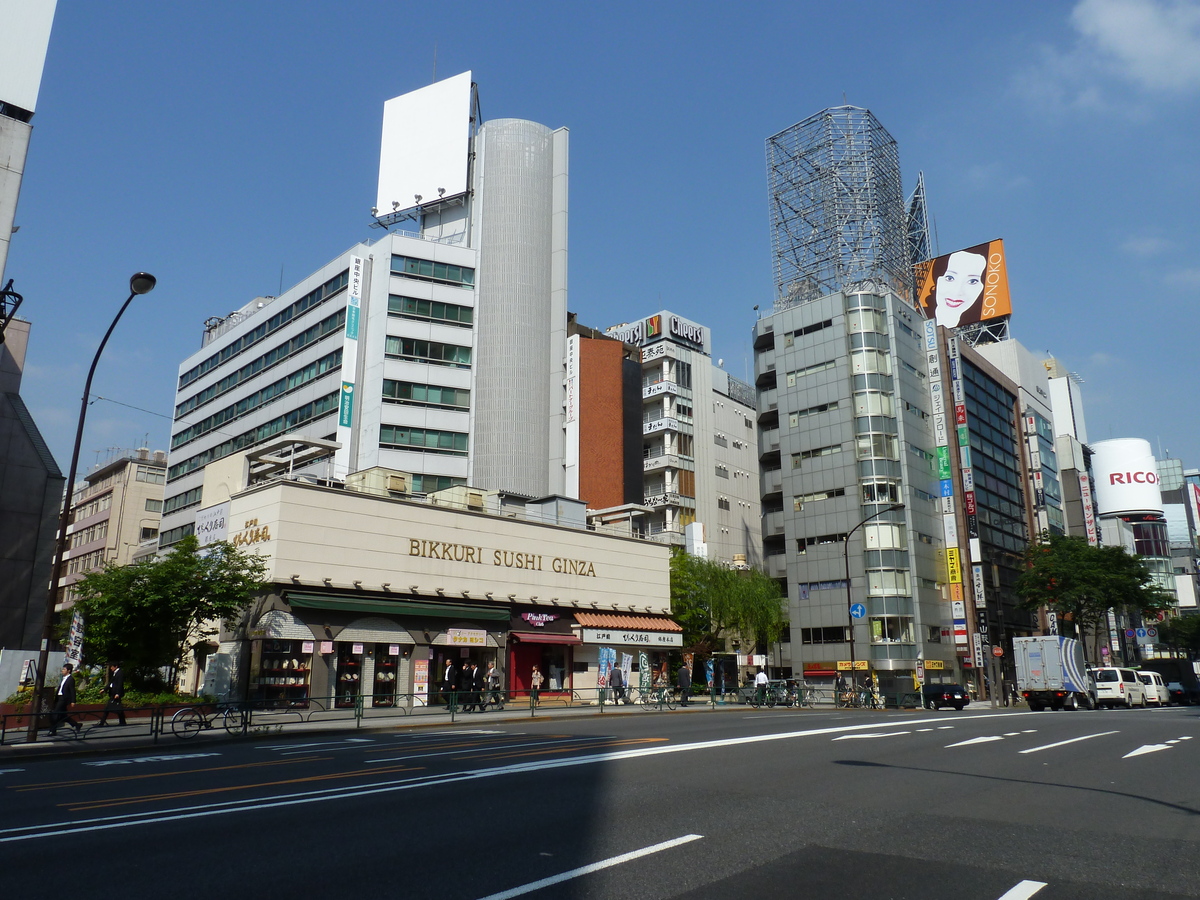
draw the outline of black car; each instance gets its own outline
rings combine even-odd
[[[971,702],[967,692],[961,685],[949,683],[951,684],[927,684],[923,686],[922,693],[925,709],[939,709],[950,706],[960,711]]]

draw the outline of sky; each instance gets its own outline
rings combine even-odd
[[[1200,4],[1197,0],[1083,0],[1073,3],[817,2],[428,2],[417,0],[164,3],[58,0],[7,268],[33,327],[22,394],[64,472],[68,464],[87,367],[136,270],[155,274],[157,290],[134,301],[109,342],[94,380],[80,473],[122,449],[166,449],[179,362],[199,348],[203,322],[296,283],[357,242],[382,236],[372,226],[384,100],[470,69],[478,86],[483,118],[523,118],[570,130],[569,306],[582,323],[601,328],[667,309],[712,328],[715,352],[732,375],[751,380],[753,308],[773,303],[765,156],[765,138],[827,107],[848,103],[870,109],[897,141],[906,195],[923,171],[937,250],[942,253],[1003,237],[1013,302],[1012,335],[1034,351],[1054,355],[1081,378],[1089,440],[1137,436],[1190,467],[1200,466],[1194,341],[1200,303]]]

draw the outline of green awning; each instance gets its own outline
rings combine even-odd
[[[506,607],[489,607],[460,604],[434,603],[406,600],[384,600],[284,591],[285,600],[293,607],[368,613],[415,615],[444,618],[487,620],[492,621],[507,621],[510,617],[510,610]]]

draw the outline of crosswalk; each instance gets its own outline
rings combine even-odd
[[[1012,744],[1026,740],[1039,733],[1039,729],[1022,729],[1024,730],[978,735],[944,744],[943,749],[952,750],[1006,742]],[[894,738],[936,731],[956,731],[956,726],[939,726],[935,728],[897,729],[882,729],[877,731],[840,734],[830,738],[831,742],[854,740],[872,740]],[[1014,747],[1016,754],[1025,755],[1054,750],[1085,741],[1122,734],[1120,730],[1109,730],[1076,736],[1033,746]],[[1121,754],[1120,759],[1129,759],[1176,748],[1194,736],[1181,735],[1160,743],[1142,744]]]

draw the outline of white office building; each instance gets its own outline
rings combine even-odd
[[[259,297],[205,323],[202,348],[180,364],[162,527],[163,547],[193,530],[207,464],[288,433],[336,443],[321,454],[309,445],[294,461],[293,474],[332,482],[373,467],[395,472],[388,486],[395,493],[427,493],[463,484],[539,497],[564,493],[563,381],[566,341],[567,131],[512,118],[480,122],[476,90],[468,72],[389,101],[385,106],[376,223],[392,230],[379,240],[354,245],[278,297]]]

